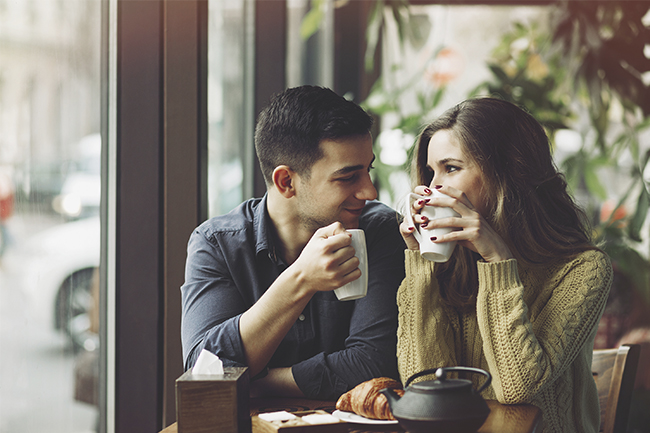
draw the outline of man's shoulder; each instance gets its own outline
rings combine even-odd
[[[197,231],[201,233],[208,238],[212,238],[221,234],[243,232],[253,229],[255,215],[262,200],[258,198],[246,200],[228,213],[210,218],[197,227]]]
[[[366,205],[360,218],[359,223],[362,228],[375,225],[392,224],[397,225],[399,216],[396,210],[391,208],[385,204],[378,201],[369,201]]]

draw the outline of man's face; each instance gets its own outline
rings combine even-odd
[[[324,156],[312,166],[309,178],[298,176],[296,186],[297,210],[300,224],[313,231],[337,221],[341,222],[346,229],[358,228],[359,218],[366,201],[376,199],[377,193],[371,181],[369,173],[374,159],[371,134],[349,137],[336,141],[323,140],[320,144]]]

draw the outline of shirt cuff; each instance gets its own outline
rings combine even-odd
[[[292,372],[296,384],[307,398],[320,399],[326,400],[331,399],[336,399],[342,394],[347,391],[347,385],[333,373],[327,365],[327,361],[323,352],[311,358],[293,365]]]

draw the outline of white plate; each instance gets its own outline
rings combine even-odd
[[[337,410],[336,410],[331,414],[341,420],[352,423],[367,424],[376,424],[383,425],[392,424],[396,424],[399,422],[396,420],[382,420],[370,419],[353,413]]]

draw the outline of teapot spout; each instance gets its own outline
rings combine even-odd
[[[394,410],[394,404],[395,404],[399,401],[401,397],[395,392],[395,390],[389,388],[385,388],[380,391],[386,397],[392,413]]]

